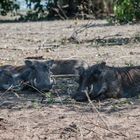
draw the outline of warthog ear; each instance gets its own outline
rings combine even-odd
[[[100,65],[102,69],[103,68],[104,68],[106,64],[106,62],[102,61]]]
[[[33,64],[33,62],[29,60],[25,60],[25,62],[26,66],[27,66],[31,67]]]
[[[105,66],[107,64],[105,63],[107,62],[103,61],[102,60],[101,65]]]

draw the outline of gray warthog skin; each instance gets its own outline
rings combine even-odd
[[[63,75],[72,74],[76,74],[78,75],[88,68],[88,64],[85,62],[81,60],[77,60],[71,59],[73,60],[52,60],[53,62],[53,64],[51,68],[51,73],[52,71],[53,75]]]
[[[14,67],[16,66],[10,66],[12,65],[0,67],[3,69],[10,72],[14,75],[16,74],[19,76],[15,78],[17,79],[16,80],[20,81],[21,85],[21,88],[26,87],[32,87],[34,89],[42,91],[48,91],[52,88],[53,82],[52,75],[50,71],[50,68],[52,64],[50,60],[49,62],[43,61],[45,62],[35,61],[25,60],[25,65]]]
[[[76,94],[75,95],[74,99],[78,101],[86,101],[87,99],[87,98],[86,94],[87,92],[91,99],[95,99],[112,98],[131,97],[136,96],[140,93],[140,66],[128,67],[113,67],[107,66],[105,62],[102,62],[104,63],[94,65],[89,68],[82,74],[81,79],[81,84],[80,84]]]
[[[2,69],[0,69],[0,90],[19,90],[20,88],[20,82],[18,80],[18,76],[20,75],[16,74],[13,74],[10,72],[6,70]]]

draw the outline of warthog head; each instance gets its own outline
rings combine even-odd
[[[21,86],[20,85],[20,81],[18,80],[19,78],[18,79],[19,75],[20,74],[14,74],[8,71],[3,69],[4,70],[0,70],[0,90],[17,90],[15,91],[20,90]]]
[[[101,85],[97,85],[97,82],[101,79],[102,71],[104,68],[106,63],[104,62],[100,63],[102,64],[96,64],[90,67],[86,70],[82,72],[81,72],[79,80],[79,86],[76,93],[73,98],[77,101],[86,101],[87,99],[87,94],[88,94],[90,98],[90,94],[93,90],[93,87],[95,91],[96,90],[98,90],[99,87],[97,87]],[[94,88],[94,85],[96,85],[96,89]]]
[[[34,89],[36,89],[42,91],[49,91],[51,89],[54,82],[54,80],[52,78],[52,74],[50,70],[50,68],[52,64],[52,62],[50,61],[45,62],[45,61],[42,62],[38,61],[34,61],[26,60],[25,63],[25,68],[22,72],[20,77],[22,77],[20,78],[24,80],[22,81],[28,82],[28,86],[29,85]]]

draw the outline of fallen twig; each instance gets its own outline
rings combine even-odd
[[[108,128],[106,128],[100,125],[96,124],[92,121],[88,122],[87,120],[86,123],[92,124],[97,127],[105,130],[115,134],[116,135],[127,137],[126,135],[119,132],[116,132]]]
[[[71,74],[67,74],[65,75],[52,75],[52,77],[57,78],[68,78],[75,77],[79,77],[79,75]]]
[[[81,27],[75,30],[74,31],[68,40],[70,41],[74,41],[75,42],[80,43],[79,39],[78,39],[77,35],[82,32],[86,29],[91,27],[92,23],[90,20],[86,25],[79,26]]]
[[[44,60],[43,56],[31,56],[29,57],[24,58],[27,59],[33,59],[40,60]]]
[[[108,130],[109,128],[109,127],[105,121],[102,117],[100,113],[93,103],[90,99],[89,95],[88,94],[87,92],[86,95],[90,104],[92,105],[93,110],[95,110],[97,112],[98,116],[102,121],[106,127]]]

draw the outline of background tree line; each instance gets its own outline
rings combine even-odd
[[[93,19],[109,17],[113,16],[115,21],[121,22],[129,22],[136,21],[140,20],[140,0],[22,0],[26,2],[27,11],[25,16],[24,14],[24,16],[20,14],[20,20],[31,20],[52,19],[64,19],[62,20],[73,18],[80,18],[87,19],[91,18]],[[20,6],[17,0],[1,0],[0,3],[0,14],[5,16],[7,13],[12,12],[16,13],[20,8]]]

